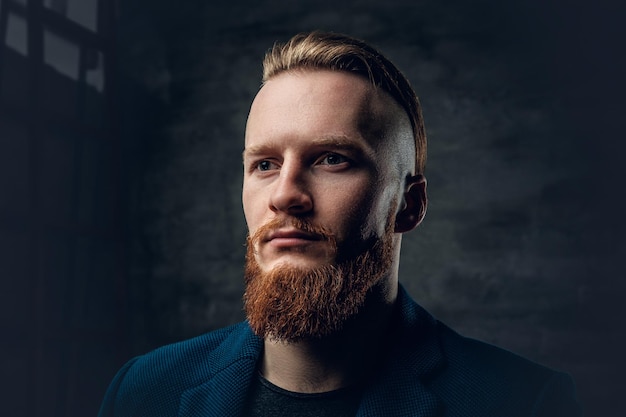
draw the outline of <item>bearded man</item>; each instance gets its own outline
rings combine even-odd
[[[498,348],[459,336],[416,304],[397,282],[402,235],[416,227],[423,220],[427,203],[424,173],[426,138],[418,99],[408,81],[390,61],[366,43],[343,35],[314,32],[299,35],[269,51],[264,62],[263,85],[252,103],[246,127],[242,202],[249,233],[245,275],[245,322],[151,352],[128,362],[113,380],[101,409],[101,416],[550,416],[573,416],[579,414],[571,378]]]

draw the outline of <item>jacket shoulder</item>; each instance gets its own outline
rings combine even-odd
[[[453,405],[458,402],[468,404],[480,400],[481,405],[489,405],[490,410],[484,410],[485,415],[497,414],[505,411],[511,415],[529,415],[575,416],[580,414],[573,381],[569,375],[552,369],[499,347],[474,339],[462,336],[441,323],[438,323],[441,345],[446,357],[446,367],[439,377],[433,381],[433,386],[445,396],[456,399]]]
[[[417,383],[433,395],[432,400],[443,407],[445,416],[498,416],[535,416],[579,416],[581,412],[576,397],[573,381],[569,375],[549,368],[502,348],[474,339],[462,336],[435,318],[411,299],[407,292],[402,288],[399,294],[399,314],[397,318],[397,328],[394,338],[395,342],[393,368],[387,381],[396,388],[401,384]],[[398,382],[398,375],[412,375]]]
[[[150,415],[175,415],[181,394],[185,391],[199,385],[208,380],[222,369],[241,359],[257,356],[260,349],[260,343],[252,333],[247,324],[244,322],[186,340],[161,347],[143,355],[133,358],[120,369],[109,386],[101,407],[100,416],[119,416],[134,415],[132,410],[139,410]]]

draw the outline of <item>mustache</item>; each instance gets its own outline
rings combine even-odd
[[[316,225],[307,220],[299,218],[276,218],[259,227],[252,235],[249,235],[247,239],[248,244],[256,245],[260,241],[266,236],[275,231],[281,228],[291,227],[312,235],[317,239],[330,242],[335,242],[336,240],[335,235],[330,231],[322,226]]]

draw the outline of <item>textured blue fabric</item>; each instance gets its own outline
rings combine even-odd
[[[581,412],[576,400],[573,382],[568,375],[549,369],[502,349],[459,335],[435,319],[411,299],[401,287],[399,296],[398,313],[388,337],[388,353],[373,368],[380,369],[365,390],[357,417],[386,416],[507,417],[580,416]],[[119,371],[109,387],[100,410],[99,417],[152,417],[183,416],[187,417],[240,416],[263,344],[252,332],[246,322],[178,343],[166,346],[131,360]]]

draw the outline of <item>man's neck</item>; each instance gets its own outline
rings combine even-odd
[[[382,347],[388,327],[397,293],[390,297],[388,292],[384,297],[373,296],[368,301],[359,315],[348,323],[343,331],[339,334],[320,339],[303,340],[291,343],[266,339],[260,369],[263,376],[273,384],[292,392],[311,393],[327,392],[352,385],[364,379],[377,361],[376,358]]]

